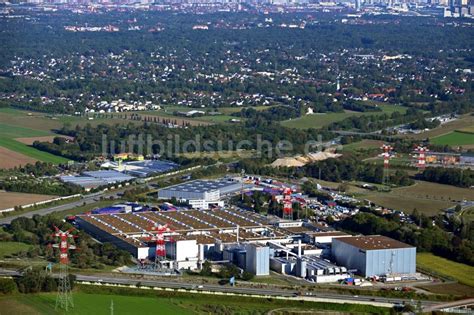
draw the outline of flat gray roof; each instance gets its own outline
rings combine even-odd
[[[214,190],[218,190],[235,185],[240,185],[240,183],[236,181],[224,179],[219,180],[196,180],[183,183],[163,188],[162,190],[182,191],[185,192],[197,192],[202,193]]]
[[[359,236],[351,237],[337,238],[337,241],[345,243],[364,250],[373,250],[388,249],[392,249],[413,248],[414,246],[409,245],[405,243],[395,240],[385,236],[375,235],[371,236]]]

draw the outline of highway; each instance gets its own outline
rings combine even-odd
[[[407,303],[413,303],[413,301],[408,299],[393,298],[370,296],[347,295],[343,294],[322,292],[310,291],[311,295],[301,294],[298,291],[290,289],[274,288],[259,288],[242,286],[238,285],[233,287],[228,285],[204,284],[199,289],[197,283],[190,283],[168,280],[152,280],[132,279],[128,277],[121,276],[115,277],[106,277],[98,275],[76,275],[76,280],[82,282],[123,285],[135,285],[139,284],[142,286],[164,288],[190,290],[200,293],[227,293],[254,296],[267,296],[296,299],[302,299],[315,302],[348,303],[357,304],[364,304],[385,307],[390,307]],[[0,275],[9,276],[20,276],[19,271],[4,269],[0,269]],[[424,308],[434,308],[441,303],[432,301],[421,301]]]

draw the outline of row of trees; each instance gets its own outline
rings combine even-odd
[[[456,186],[461,187],[466,187],[468,188],[474,186],[474,171],[470,169],[449,168],[445,168],[439,167],[438,168],[432,167],[428,167],[420,174],[420,178],[427,181]]]
[[[50,195],[65,196],[77,194],[82,193],[83,189],[79,186],[69,183],[64,183],[57,181],[53,179],[20,179],[7,179],[0,182],[0,189],[13,192],[33,193],[40,194]]]
[[[12,294],[17,292],[24,293],[52,292],[57,290],[58,283],[57,279],[55,279],[49,274],[43,270],[39,268],[35,268],[27,270],[21,277],[13,279],[8,278],[4,278],[0,279],[0,294]],[[70,275],[70,281],[71,287],[74,287],[75,276]]]

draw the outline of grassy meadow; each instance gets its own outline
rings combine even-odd
[[[305,115],[301,117],[294,119],[283,121],[281,124],[286,127],[301,129],[317,128],[315,129],[321,128],[334,122],[337,122],[353,116],[371,115],[390,114],[396,111],[403,113],[406,111],[406,108],[400,106],[394,105],[379,104],[379,107],[383,110],[380,112],[361,112],[349,111],[347,110],[343,112],[333,113],[317,113],[310,115]]]
[[[462,131],[454,131],[447,134],[432,138],[430,142],[434,144],[440,145],[459,146],[466,146],[474,145],[474,133],[466,132]]]
[[[474,267],[465,264],[459,263],[434,255],[430,253],[417,253],[417,265],[424,270],[433,271],[434,273],[452,278],[458,281],[459,283],[474,287]]]
[[[143,315],[152,314],[239,314],[266,314],[272,310],[285,308],[312,313],[325,310],[337,311],[354,314],[365,314],[369,313],[388,314],[389,309],[375,307],[367,305],[339,304],[252,298],[232,296],[223,296],[166,292],[117,288],[104,288],[81,285],[73,294],[74,308],[66,314],[77,315],[89,314],[98,315],[104,315],[111,314],[111,307],[113,303],[113,313],[117,315],[134,314],[138,312]],[[16,295],[5,297],[0,297],[0,314],[3,314],[1,310],[8,310],[8,314],[44,314],[51,315],[66,313],[60,310],[55,310],[55,293],[42,293],[42,294]]]
[[[368,199],[377,204],[390,208],[404,211],[410,213],[416,208],[420,212],[430,216],[438,214],[441,210],[455,205],[459,201],[470,197],[472,193],[470,189],[422,181],[417,181],[414,185],[392,189],[390,192],[370,192],[359,195],[359,199]]]

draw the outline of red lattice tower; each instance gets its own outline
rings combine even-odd
[[[283,197],[284,195],[283,202],[283,219],[292,220],[293,218],[293,210],[291,196],[292,191],[291,188],[285,188],[283,192]]]
[[[417,155],[417,166],[420,170],[424,170],[424,169],[426,166],[426,154],[429,150],[428,148],[421,145],[420,145],[415,148],[415,151]]]
[[[151,227],[152,235],[147,240],[155,242],[155,255],[154,268],[159,270],[160,266],[160,261],[166,258],[166,242],[171,242],[173,238],[165,237],[165,233],[169,233],[172,232],[167,223],[164,225],[156,224]]]
[[[383,150],[382,157],[383,155],[384,163],[383,182],[385,184],[387,184],[389,180],[389,165],[391,154],[392,149],[393,151],[393,147],[389,145],[385,144],[384,143],[380,149]]]
[[[54,226],[55,231],[52,236],[60,242],[52,245],[52,246],[59,249],[59,259],[60,271],[59,278],[58,291],[56,299],[56,310],[58,307],[67,311],[74,306],[68,269],[69,261],[69,250],[75,250],[77,247],[69,242],[78,236],[71,234],[75,230],[72,228],[66,231],[61,231],[58,227]]]

